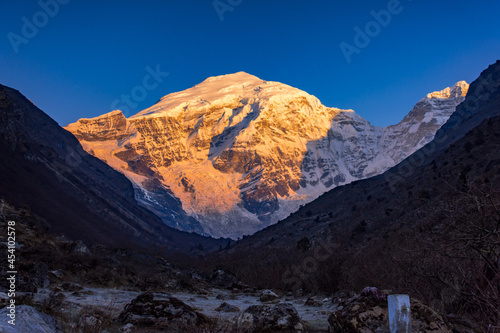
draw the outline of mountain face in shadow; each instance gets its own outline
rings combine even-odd
[[[383,128],[374,126],[351,110],[342,110],[325,106],[315,97],[303,91],[278,82],[265,81],[246,73],[239,73],[212,77],[189,89],[167,95],[153,106],[127,118],[119,110],[91,119],[82,119],[65,127],[79,139],[84,149],[127,176],[134,184],[138,201],[145,207],[154,211],[169,225],[176,228],[215,236],[236,238],[253,233],[284,218],[328,190],[340,185],[382,173],[430,141],[467,93],[468,83],[461,81],[449,88],[425,96],[399,124]]]
[[[250,237],[239,243],[252,244],[252,240],[261,239],[266,234],[271,235],[275,229],[286,228],[286,225],[304,223],[304,229],[327,229],[327,223],[318,223],[314,220],[319,216],[327,222],[336,222],[342,220],[347,221],[357,215],[370,214],[377,211],[383,211],[390,206],[399,206],[395,203],[407,201],[398,191],[402,188],[419,188],[436,187],[433,183],[443,181],[432,178],[438,175],[444,176],[444,172],[437,169],[437,163],[449,165],[450,156],[464,154],[459,148],[467,143],[473,133],[482,133],[495,137],[493,124],[500,115],[500,60],[486,70],[471,84],[469,92],[464,102],[460,104],[446,123],[437,133],[435,139],[394,167],[382,174],[368,179],[358,181],[333,189],[302,208],[288,218]],[[473,161],[478,167],[491,169],[499,157],[495,155],[499,148],[496,140],[477,139],[474,145],[478,147],[486,146],[484,156],[477,156]],[[462,171],[457,161],[450,164],[456,168],[451,178]],[[429,164],[434,175],[425,175]],[[286,244],[288,240],[275,239]],[[398,210],[405,210],[406,206],[401,206]],[[473,148],[464,149],[465,153]],[[362,204],[367,206],[361,210]],[[460,160],[466,160],[464,155]],[[455,152],[451,152],[452,145]],[[307,214],[311,217],[303,218]],[[380,220],[386,219],[381,216]]]
[[[87,154],[73,135],[61,127],[16,90],[0,85],[0,178],[0,197],[11,204],[19,206],[27,206],[32,212],[45,220],[45,227],[53,233],[64,235],[68,238],[82,240],[87,243],[115,246],[148,248],[155,245],[159,250],[188,252],[193,245],[202,244],[206,249],[218,248],[219,244],[215,240],[177,231],[164,225],[160,218],[137,204],[133,186],[127,178],[98,159]]]
[[[500,250],[498,244],[500,216],[500,105],[500,60],[487,69],[470,85],[469,94],[432,141],[396,166],[380,175],[333,189],[282,221],[238,242],[235,247],[219,255],[226,259],[226,269],[231,269],[248,281],[290,290],[329,291],[348,289],[360,290],[367,285],[409,293],[434,304],[451,313],[465,312],[480,322],[496,322],[497,306],[488,308],[485,304],[498,304],[496,289],[500,280],[499,262]]]

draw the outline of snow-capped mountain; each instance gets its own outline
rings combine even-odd
[[[262,80],[246,73],[239,73],[209,78],[192,88],[165,96],[156,104],[127,119],[119,110],[91,119],[82,119],[65,127],[80,140],[84,149],[123,173],[136,184],[136,200],[161,216],[166,223],[183,230],[188,230],[210,235],[236,238],[240,236],[253,233],[283,218],[333,187],[382,173],[433,139],[436,132],[449,117],[467,93],[468,84],[462,81],[443,91],[427,94],[399,124],[383,128],[373,126],[353,111],[326,107],[315,97],[300,90],[281,83]]]

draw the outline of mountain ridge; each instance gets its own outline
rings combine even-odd
[[[208,78],[191,88],[164,96],[158,103],[128,118],[116,111],[96,118],[82,119],[65,127],[78,138],[86,150],[124,174],[136,184],[136,199],[155,210],[168,225],[214,236],[226,236],[235,238],[252,233],[278,221],[332,187],[378,174],[395,164],[432,139],[435,133],[465,96],[467,84],[463,82],[423,98],[410,113],[413,117],[406,117],[400,123],[384,128],[373,126],[353,111],[326,107],[315,97],[301,90],[278,82],[266,81],[243,72]]]

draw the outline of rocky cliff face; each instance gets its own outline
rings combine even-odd
[[[375,127],[351,110],[342,110],[323,106],[318,99],[300,90],[280,83],[265,81],[251,75],[240,73],[210,78],[192,88],[165,96],[155,105],[127,119],[118,110],[93,119],[82,119],[65,127],[76,136],[87,151],[123,173],[135,183],[137,200],[160,215],[165,222],[180,229],[218,236],[237,237],[255,232],[281,219],[326,191],[340,185],[378,174],[393,166],[431,140],[435,133],[464,98],[468,88],[467,83],[461,82],[440,92],[430,94],[423,98],[401,123],[385,128]]]

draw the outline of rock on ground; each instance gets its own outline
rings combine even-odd
[[[382,292],[376,288],[364,289],[362,294],[343,301],[339,305],[339,309],[331,314],[328,319],[330,326],[330,330],[335,333],[375,332],[380,333],[389,332],[388,309],[386,298],[382,296]],[[411,299],[411,327],[413,332],[436,332],[451,333],[453,327],[449,327],[441,315],[431,308],[414,299]]]
[[[239,308],[233,305],[229,304],[225,302],[223,302],[219,307],[215,309],[216,311],[225,312],[239,312],[240,310]]]
[[[237,279],[231,274],[222,270],[217,270],[212,274],[210,282],[214,285],[220,287],[227,288],[231,288],[237,281]]]
[[[122,324],[130,324],[141,327],[153,327],[158,329],[175,326],[186,327],[198,326],[209,321],[208,317],[198,312],[178,299],[167,294],[157,293],[142,293],[130,302],[119,315],[119,319]]]
[[[283,330],[290,331],[301,331],[304,327],[302,322],[296,310],[292,304],[288,303],[282,303],[274,305],[253,305],[246,309],[238,318],[238,328],[242,329],[246,332],[271,332]]]
[[[310,296],[306,301],[304,305],[308,306],[321,307],[327,302],[328,302],[328,299],[323,298],[325,297],[317,296]]]
[[[54,318],[46,314],[42,313],[30,306],[25,305],[21,305],[15,307],[15,327],[7,322],[11,319],[7,316],[9,313],[9,309],[7,308],[0,309],[0,332],[11,333],[25,332],[36,333],[57,333],[61,332]]]
[[[276,301],[279,297],[277,294],[270,290],[266,289],[267,290],[263,290],[260,295],[260,301],[263,302],[271,302]]]

